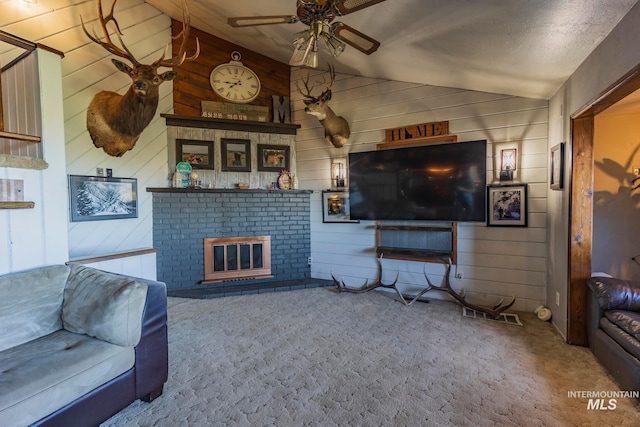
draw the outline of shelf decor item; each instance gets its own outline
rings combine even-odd
[[[138,218],[137,189],[137,178],[123,178],[69,175],[70,212],[71,222],[89,221],[134,218]]]

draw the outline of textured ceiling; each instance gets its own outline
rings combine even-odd
[[[337,19],[380,41],[382,46],[369,57],[349,46],[339,58],[333,59],[321,48],[320,64],[333,63],[337,72],[356,75],[545,99],[549,99],[592,51],[610,32],[638,0],[389,0]],[[295,14],[295,0],[189,0],[192,26],[287,64],[293,51],[292,34],[305,28],[303,23],[233,28],[226,23],[227,17]],[[182,19],[181,0],[145,0],[150,4],[176,19]]]

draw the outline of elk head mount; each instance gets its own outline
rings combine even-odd
[[[171,58],[165,58],[168,48],[168,44],[164,50],[162,56],[151,64],[147,65],[140,63],[128,49],[121,38],[122,33],[114,16],[114,8],[117,0],[113,1],[108,16],[103,15],[101,0],[97,0],[98,17],[105,41],[100,40],[96,33],[90,34],[87,30],[81,16],[82,28],[91,41],[101,46],[110,53],[131,62],[130,66],[116,59],[111,60],[119,71],[126,73],[132,80],[132,84],[124,95],[109,91],[102,91],[95,95],[87,109],[87,128],[95,146],[103,149],[108,155],[119,157],[133,148],[143,130],[148,126],[155,114],[158,105],[160,84],[165,81],[171,81],[177,74],[174,70],[158,73],[158,67],[176,67],[187,61],[194,61],[200,53],[199,41],[196,37],[196,52],[187,58],[186,49],[190,28],[188,8],[185,1],[183,8],[183,30],[174,39],[182,38],[179,52]],[[114,24],[120,47],[111,40],[107,25],[110,21]]]
[[[332,96],[331,87],[335,80],[335,72],[333,67],[329,64],[329,71],[330,81],[327,85],[326,79],[323,75],[323,82],[317,82],[326,85],[322,93],[318,96],[313,96],[311,93],[316,85],[309,86],[309,74],[302,80],[305,90],[303,91],[296,82],[298,92],[305,98],[303,101],[306,105],[305,112],[318,118],[325,131],[325,140],[338,149],[348,142],[350,135],[350,130],[348,122],[341,116],[337,116],[329,106],[328,103]]]

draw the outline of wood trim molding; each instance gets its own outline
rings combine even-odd
[[[75,262],[84,264],[102,262],[111,260],[143,255],[153,253],[157,253],[157,249],[153,248],[147,248],[143,249],[132,250],[102,255],[85,257],[81,257],[70,259],[69,262]]]

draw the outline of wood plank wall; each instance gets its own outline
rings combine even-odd
[[[256,73],[261,81],[261,90],[259,96],[249,104],[270,107],[270,120],[272,120],[272,96],[289,96],[290,78],[290,66],[199,30],[192,27],[187,51],[189,56],[195,49],[195,36],[199,39],[201,50],[200,56],[194,62],[187,62],[175,68],[179,75],[174,80],[174,111],[176,115],[193,116],[201,116],[201,101],[224,101],[211,89],[209,77],[214,68],[221,64],[231,62],[231,53],[236,50],[242,55],[241,62]],[[172,36],[177,35],[183,28],[181,22],[172,19]],[[180,40],[174,39],[173,44],[173,51],[178,52]]]
[[[352,133],[349,144],[338,150],[325,142],[322,129],[317,119],[305,113],[302,98],[295,90],[295,82],[308,74],[306,69],[294,69],[292,73],[292,120],[301,126],[297,136],[297,166],[300,188],[313,190],[311,211],[312,277],[329,279],[332,272],[339,279],[344,279],[348,286],[358,286],[376,277],[374,221],[362,221],[358,224],[322,224],[321,190],[330,188],[329,170],[332,158],[346,158],[350,152],[375,150],[377,144],[385,141],[385,129],[420,123],[449,120],[451,133],[458,135],[458,141],[486,139],[488,143],[487,184],[498,183],[499,151],[506,148],[518,148],[518,168],[514,181],[529,183],[529,224],[527,228],[487,227],[482,223],[460,223],[458,229],[458,265],[452,270],[463,274],[463,280],[452,280],[453,289],[465,288],[471,302],[491,304],[503,297],[516,296],[515,309],[532,311],[545,301],[547,257],[547,228],[546,217],[548,177],[548,101],[503,95],[338,74],[332,88],[333,96],[329,106],[349,121]],[[383,259],[383,283],[389,283],[399,274],[398,282],[403,290],[413,292],[425,286],[423,267],[436,285],[443,279],[444,265]],[[311,71],[312,78],[321,71]]]

